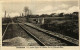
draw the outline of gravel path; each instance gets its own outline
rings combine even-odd
[[[29,36],[28,35],[25,31],[22,30],[19,26],[15,24],[16,25],[12,24],[14,25],[10,25],[4,37],[3,44],[3,46],[39,46],[39,44],[33,39]]]

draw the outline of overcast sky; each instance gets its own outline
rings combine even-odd
[[[16,2],[3,2],[2,5],[2,11],[4,12],[6,9],[7,13],[9,13],[13,18],[13,16],[20,15],[20,13],[22,13],[25,6],[29,7],[29,8],[32,12],[34,14],[45,14],[58,13],[64,12],[65,13],[70,13],[76,11],[78,11],[78,7],[79,9],[78,5],[78,1],[70,1],[72,0],[68,1],[56,1],[52,0],[50,1],[46,1],[42,0],[44,1],[30,0],[32,1],[28,1]]]

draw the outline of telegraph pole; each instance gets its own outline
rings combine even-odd
[[[24,17],[23,13],[22,12],[22,17]]]
[[[6,10],[5,13],[4,17],[6,18]]]

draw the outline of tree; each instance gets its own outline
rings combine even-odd
[[[59,17],[63,17],[63,14],[65,13],[61,13],[60,12]]]
[[[29,11],[28,7],[24,7],[25,16],[27,16]]]

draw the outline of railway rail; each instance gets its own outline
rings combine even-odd
[[[27,35],[29,35],[37,41],[39,45],[43,46],[47,46],[42,42],[40,41],[42,40],[40,40],[35,36],[28,31],[24,28],[22,28],[24,27],[19,24],[18,25],[27,33],[29,34]]]
[[[4,35],[5,35],[8,28],[10,24],[9,23],[5,24],[7,25],[5,30],[4,31],[2,37],[2,41],[4,39]]]

